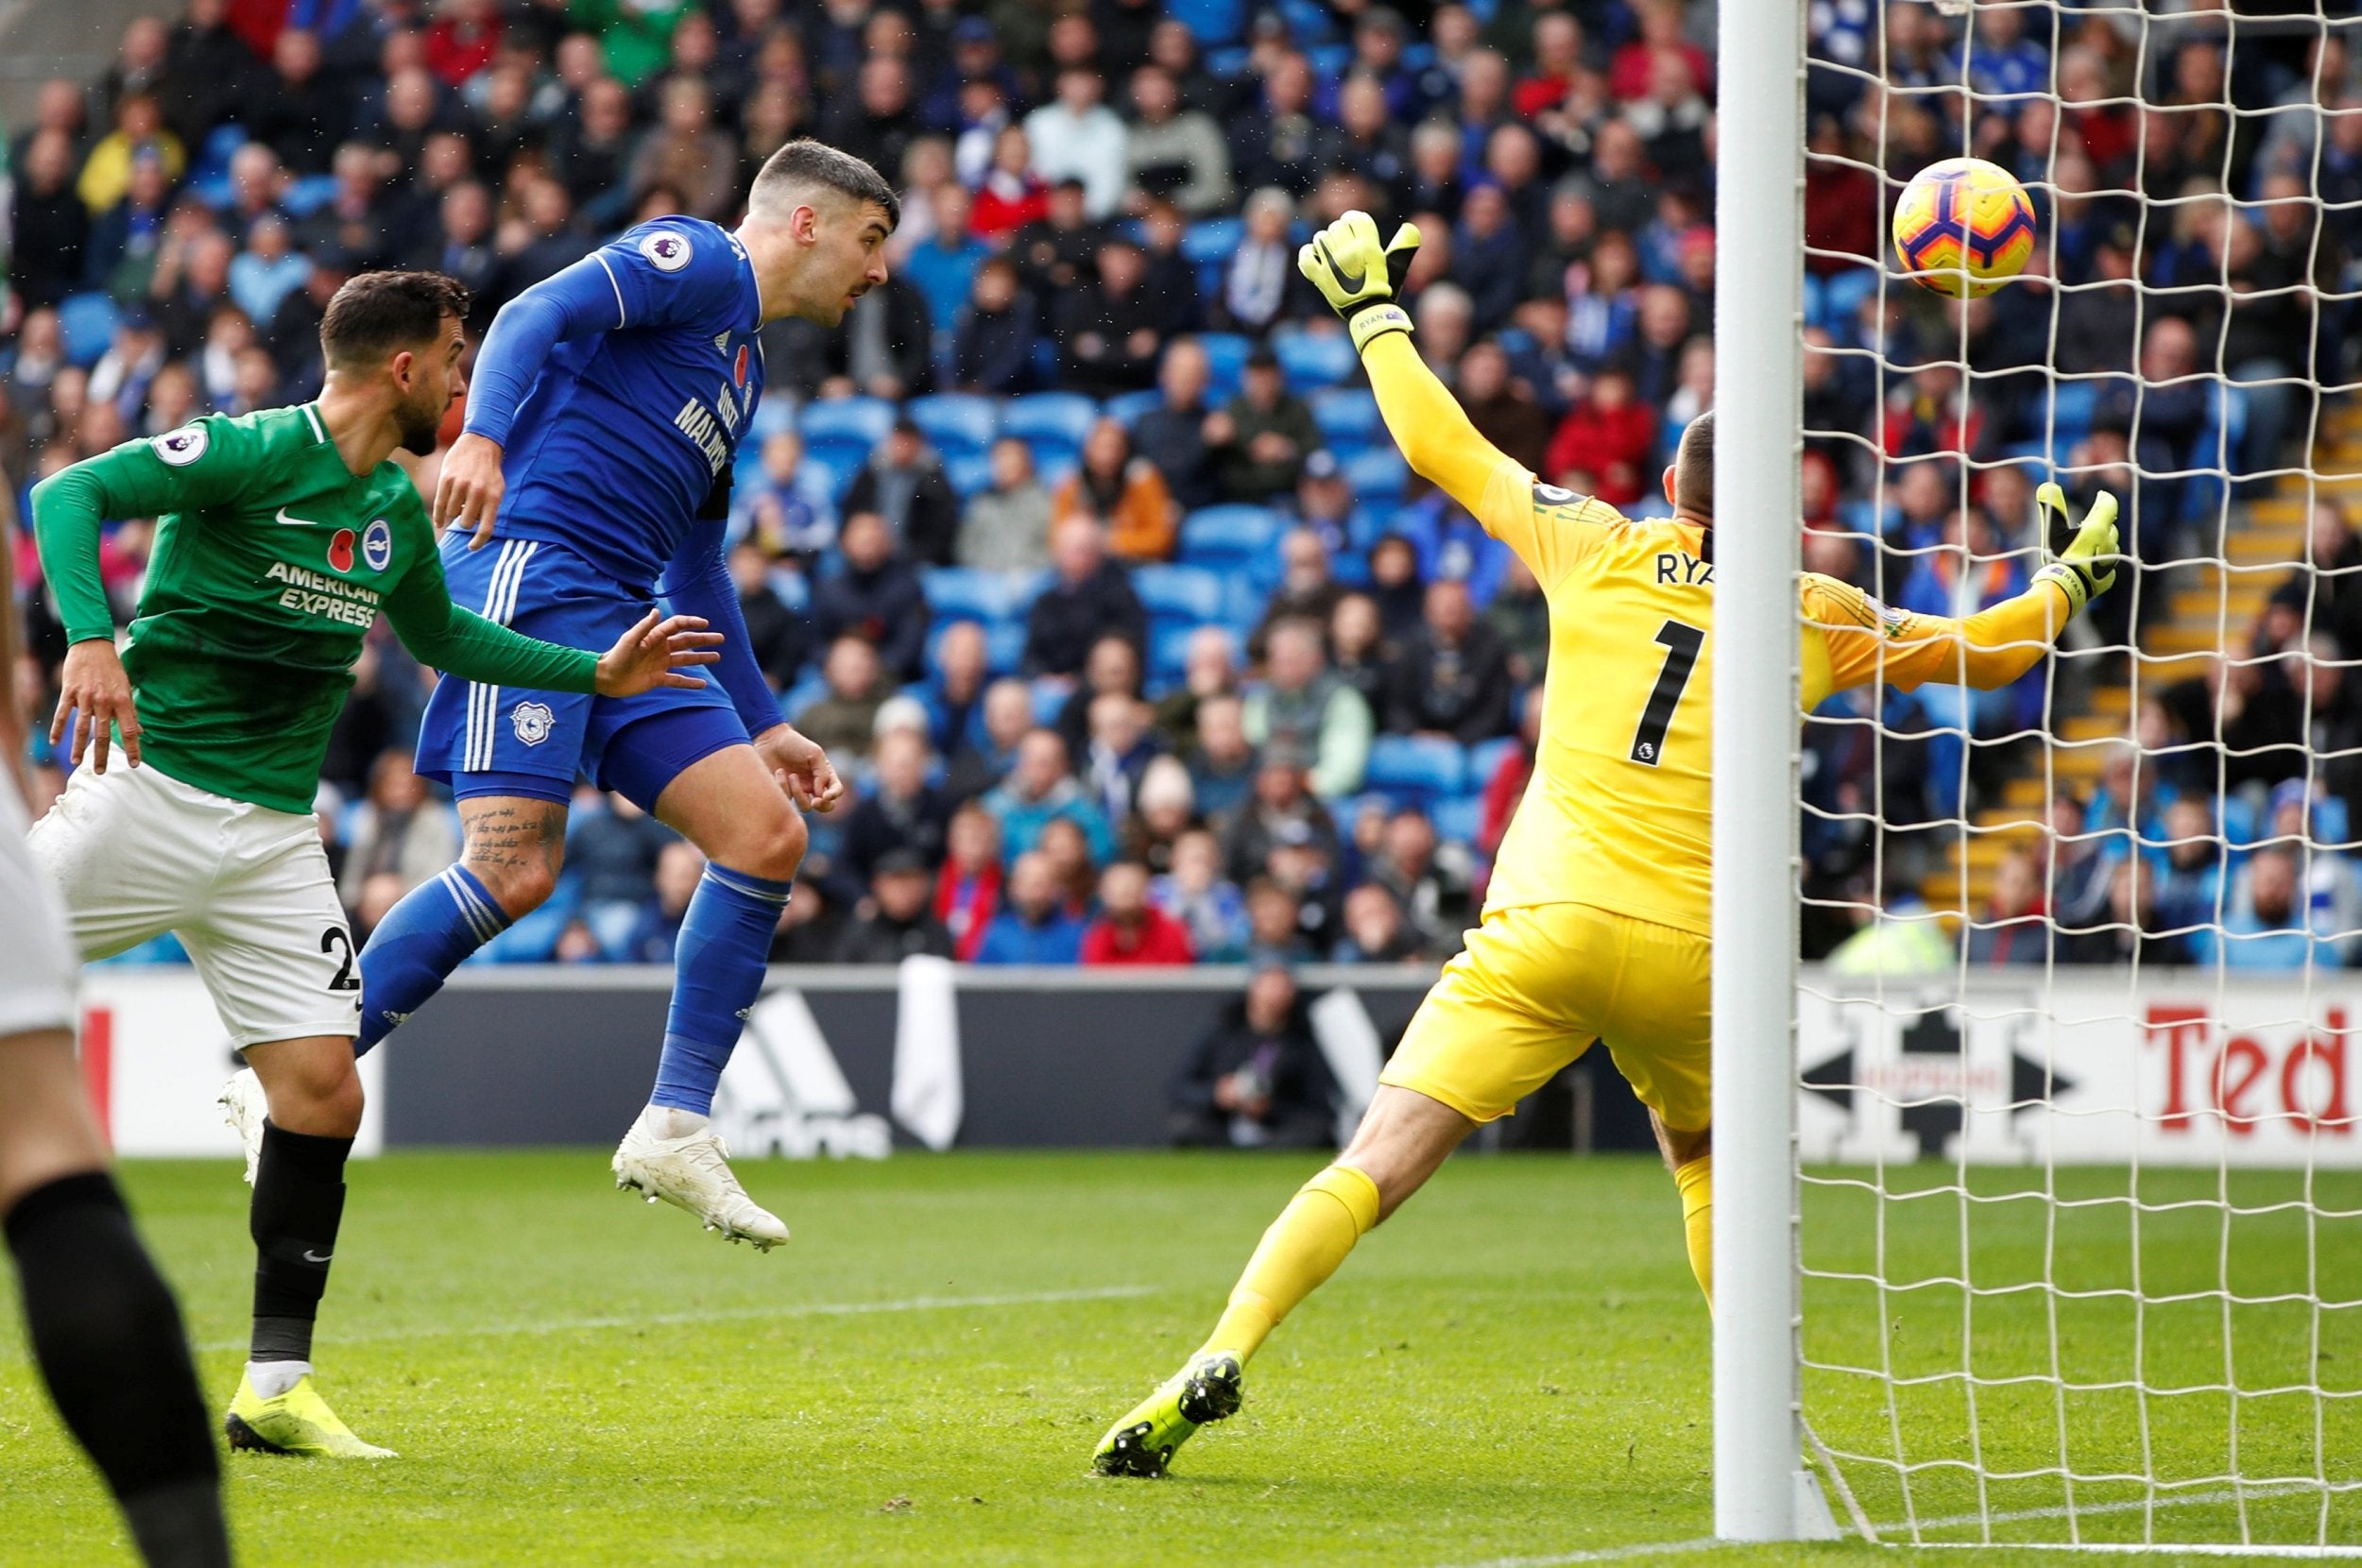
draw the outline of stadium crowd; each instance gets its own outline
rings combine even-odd
[[[1475,4],[1213,0],[189,0],[178,21],[135,21],[98,81],[49,83],[6,149],[12,190],[0,448],[10,501],[63,464],[212,410],[241,412],[314,395],[321,306],[357,269],[434,266],[470,285],[478,334],[503,304],[635,221],[676,212],[733,222],[752,168],[784,139],[809,133],[871,160],[904,194],[891,280],[832,332],[788,320],[764,331],[769,389],[736,470],[731,571],[783,714],[831,749],[856,791],[814,838],[774,949],[780,961],[1158,963],[1248,959],[1427,960],[1455,949],[1532,760],[1527,714],[1549,633],[1532,576],[1394,453],[1342,332],[1292,267],[1304,232],[1352,207],[1420,224],[1413,341],[1492,440],[1547,479],[1645,514],[1680,430],[1715,399],[1712,6],[1673,0],[1502,0]],[[2335,291],[2362,245],[2362,203],[2323,221],[2318,199],[2362,196],[2362,112],[2326,121],[2315,103],[2362,108],[2353,62],[2334,37],[2224,52],[2219,21],[1983,10],[1974,38],[1922,5],[1850,0],[1812,7],[1805,493],[1806,562],[1917,610],[1973,609],[2024,585],[2040,469],[2125,496],[2131,543],[2147,568],[2214,550],[2312,427],[2312,383],[2352,380]],[[2344,579],[2300,574],[2224,678],[2143,708],[2141,745],[2180,748],[2060,809],[2093,866],[2049,887],[2028,861],[2010,877],[2015,918],[2183,888],[2165,826],[2282,815],[2287,778],[2313,780],[2297,810],[2342,810],[2358,770],[2306,770],[2302,746],[2362,724],[2333,661],[2362,653]],[[2005,693],[1840,698],[1807,733],[1807,893],[1866,908],[1891,865],[1864,801],[1897,829],[1961,815],[2009,748],[1962,745],[2042,723],[2046,673]],[[454,855],[455,821],[407,761],[429,679],[380,625],[332,746],[320,817],[359,929]],[[699,869],[693,848],[589,785],[579,791],[561,894],[487,949],[492,960],[664,961]],[[1954,306],[1877,272],[1891,182],[1967,145],[2059,185],[2031,277],[1999,298]],[[64,646],[20,519],[15,574],[33,635],[18,690],[45,714]],[[135,519],[110,533],[104,572],[128,621],[154,528]],[[2205,752],[2265,724],[2289,763],[2226,775]],[[2241,859],[2231,903],[2271,919],[2268,851]],[[2362,543],[2325,507],[2315,559],[2362,567]],[[2105,599],[2099,639],[2121,644],[2154,588]],[[2128,857],[2085,826],[2132,826],[2150,845]]]

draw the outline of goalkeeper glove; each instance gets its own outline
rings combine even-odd
[[[1344,323],[1358,353],[1375,337],[1390,332],[1411,332],[1412,319],[1396,301],[1411,264],[1422,240],[1416,226],[1405,222],[1382,246],[1375,220],[1366,213],[1356,209],[1332,223],[1298,250],[1297,264],[1303,275],[1315,285]]]
[[[2071,520],[2063,492],[2056,482],[2047,482],[2037,489],[2035,501],[2045,522],[2046,564],[2035,574],[2034,581],[2056,581],[2068,599],[2071,617],[2081,612],[2091,599],[2114,586],[2120,547],[2116,524],[2117,502],[2111,492],[2098,491],[2080,524]]]

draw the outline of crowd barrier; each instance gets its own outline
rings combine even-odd
[[[2224,977],[2199,971],[1991,971],[1872,985],[1806,969],[1799,999],[1800,1139],[1809,1161],[1965,1160],[1982,1164],[2101,1163],[2362,1167],[2350,1019],[2362,1018],[2362,977]],[[917,959],[900,967],[777,967],[725,1079],[716,1119],[740,1154],[882,1156],[896,1148],[1156,1147],[1166,1141],[1169,1084],[1197,1041],[1241,992],[1244,971],[1220,966],[1148,972],[966,968]],[[369,1106],[357,1153],[405,1146],[607,1145],[632,1120],[651,1083],[672,979],[669,967],[470,967],[363,1064]],[[126,1155],[231,1155],[236,1146],[213,1101],[235,1063],[208,997],[188,968],[95,966],[83,980],[84,1068],[116,1149]],[[1432,975],[1420,968],[1311,966],[1299,973],[1316,1036],[1341,1087],[1340,1128],[1348,1129]],[[1484,1144],[1578,1150],[1651,1148],[1646,1116],[1600,1050],[1481,1138]]]

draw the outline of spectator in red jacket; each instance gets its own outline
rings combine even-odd
[[[1562,483],[1570,472],[1589,476],[1583,486],[1610,505],[1625,506],[1646,495],[1648,461],[1654,442],[1655,413],[1635,400],[1632,374],[1618,366],[1603,366],[1593,379],[1591,389],[1569,412],[1552,438],[1547,456],[1549,472]]]
[[[1140,862],[1125,861],[1111,864],[1102,876],[1099,889],[1101,912],[1083,935],[1080,962],[1086,965],[1169,965],[1192,963],[1195,956],[1186,928],[1149,901],[1150,873]]]
[[[972,800],[953,815],[947,833],[947,856],[938,875],[934,899],[934,915],[953,935],[953,957],[962,963],[973,962],[987,927],[999,909],[1003,873],[1000,826],[993,814]]]

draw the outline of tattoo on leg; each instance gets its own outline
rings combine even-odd
[[[566,808],[551,801],[522,801],[515,805],[503,805],[463,811],[465,841],[462,863],[489,885],[520,870],[540,869],[554,878],[562,866]]]

